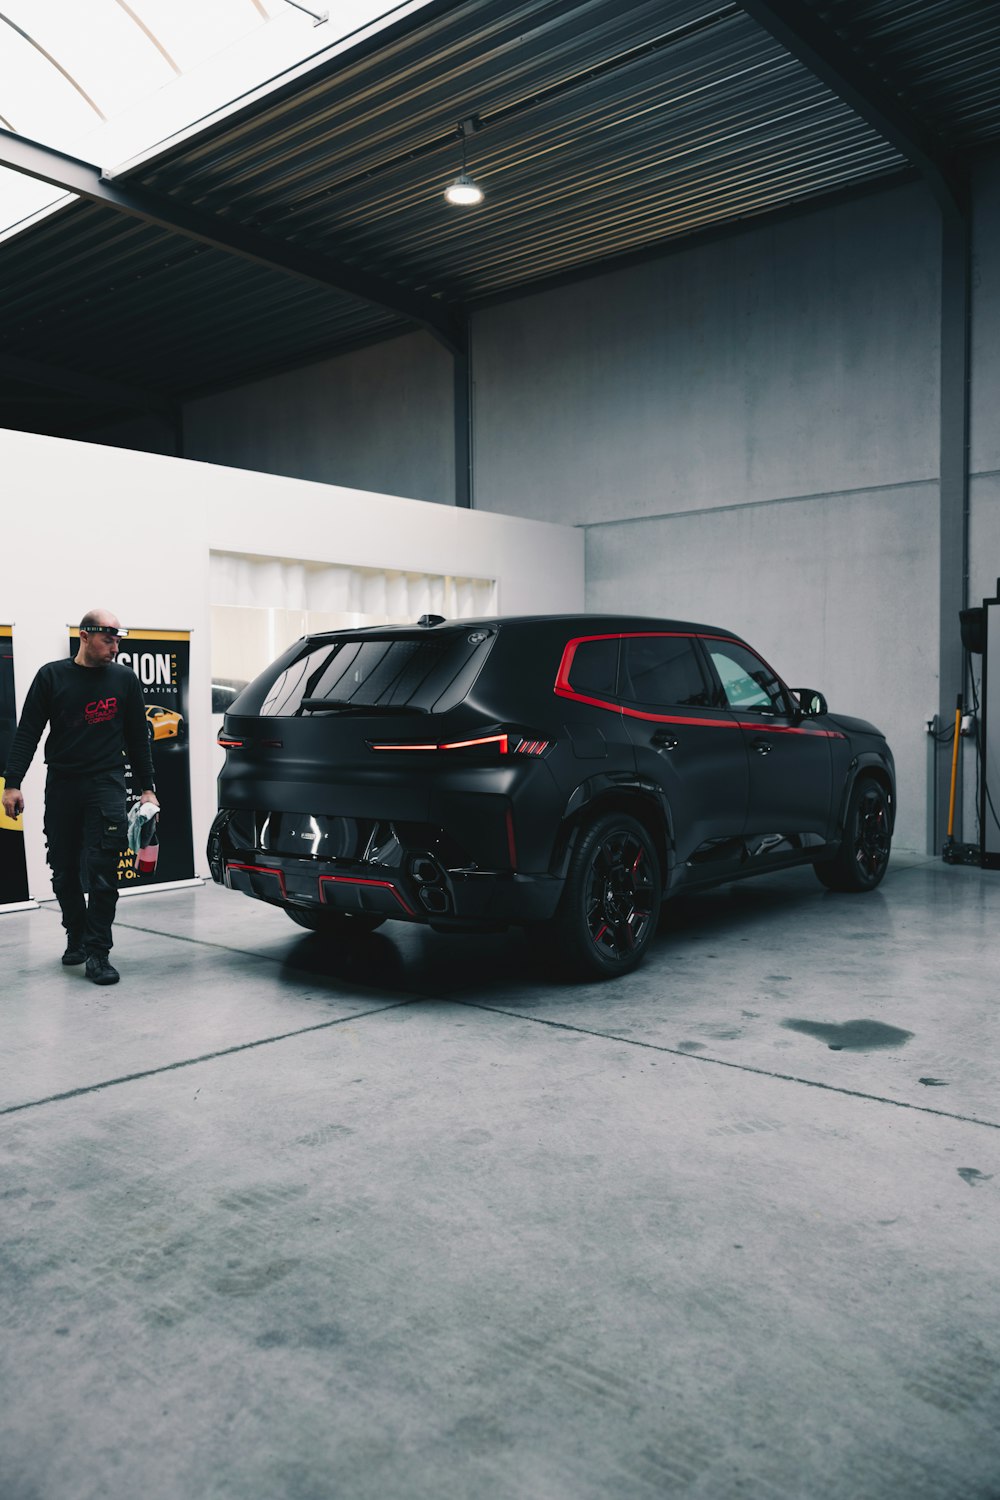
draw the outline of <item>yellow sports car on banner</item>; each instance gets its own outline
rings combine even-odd
[[[149,737],[153,741],[183,737],[184,723],[183,716],[173,710],[157,704],[147,703],[145,709]]]

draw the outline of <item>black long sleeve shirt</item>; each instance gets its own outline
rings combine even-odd
[[[43,751],[50,773],[62,777],[80,777],[122,770],[127,756],[140,790],[153,789],[153,768],[141,686],[133,670],[114,663],[95,668],[81,666],[69,658],[45,664],[37,673],[29,689],[19,723],[10,747],[4,778],[7,789],[19,790],[47,723],[51,726]]]

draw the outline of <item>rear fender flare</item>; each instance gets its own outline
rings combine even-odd
[[[664,891],[668,887],[674,863],[674,842],[673,821],[664,792],[656,783],[640,778],[624,778],[599,774],[578,785],[568,800],[563,813],[553,855],[551,870],[558,877],[565,878],[571,857],[582,829],[596,817],[608,811],[623,811],[634,817],[646,827],[652,836],[660,858]]]

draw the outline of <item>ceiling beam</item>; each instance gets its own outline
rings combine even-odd
[[[960,176],[943,141],[903,104],[891,87],[816,12],[800,0],[741,0],[743,10],[899,151],[923,176],[945,214],[965,213],[965,195]]]
[[[66,392],[119,408],[149,412],[173,418],[178,409],[174,401],[158,393],[135,386],[122,384],[78,371],[6,354],[0,353],[0,378],[47,389]]]
[[[111,209],[251,262],[352,297],[399,316],[427,330],[453,354],[465,352],[461,328],[445,304],[365,273],[358,269],[290,244],[138,186],[120,184],[96,166],[0,129],[0,165]]]

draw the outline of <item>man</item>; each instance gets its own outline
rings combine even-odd
[[[120,853],[127,845],[125,766],[126,753],[144,802],[156,802],[149,740],[141,688],[134,672],[116,663],[120,638],[126,634],[111,611],[94,609],[82,618],[77,656],[49,663],[40,669],[30,687],[8,757],[2,801],[5,813],[16,818],[25,806],[20,788],[47,722],[51,728],[43,750],[48,768],[45,796],[45,831],[53,888],[60,905],[67,943],[61,962],[67,966],[85,963],[87,977],[99,986],[117,983],[120,973],[108,962],[118,890],[117,872]],[[83,868],[90,900],[84,896]]]

